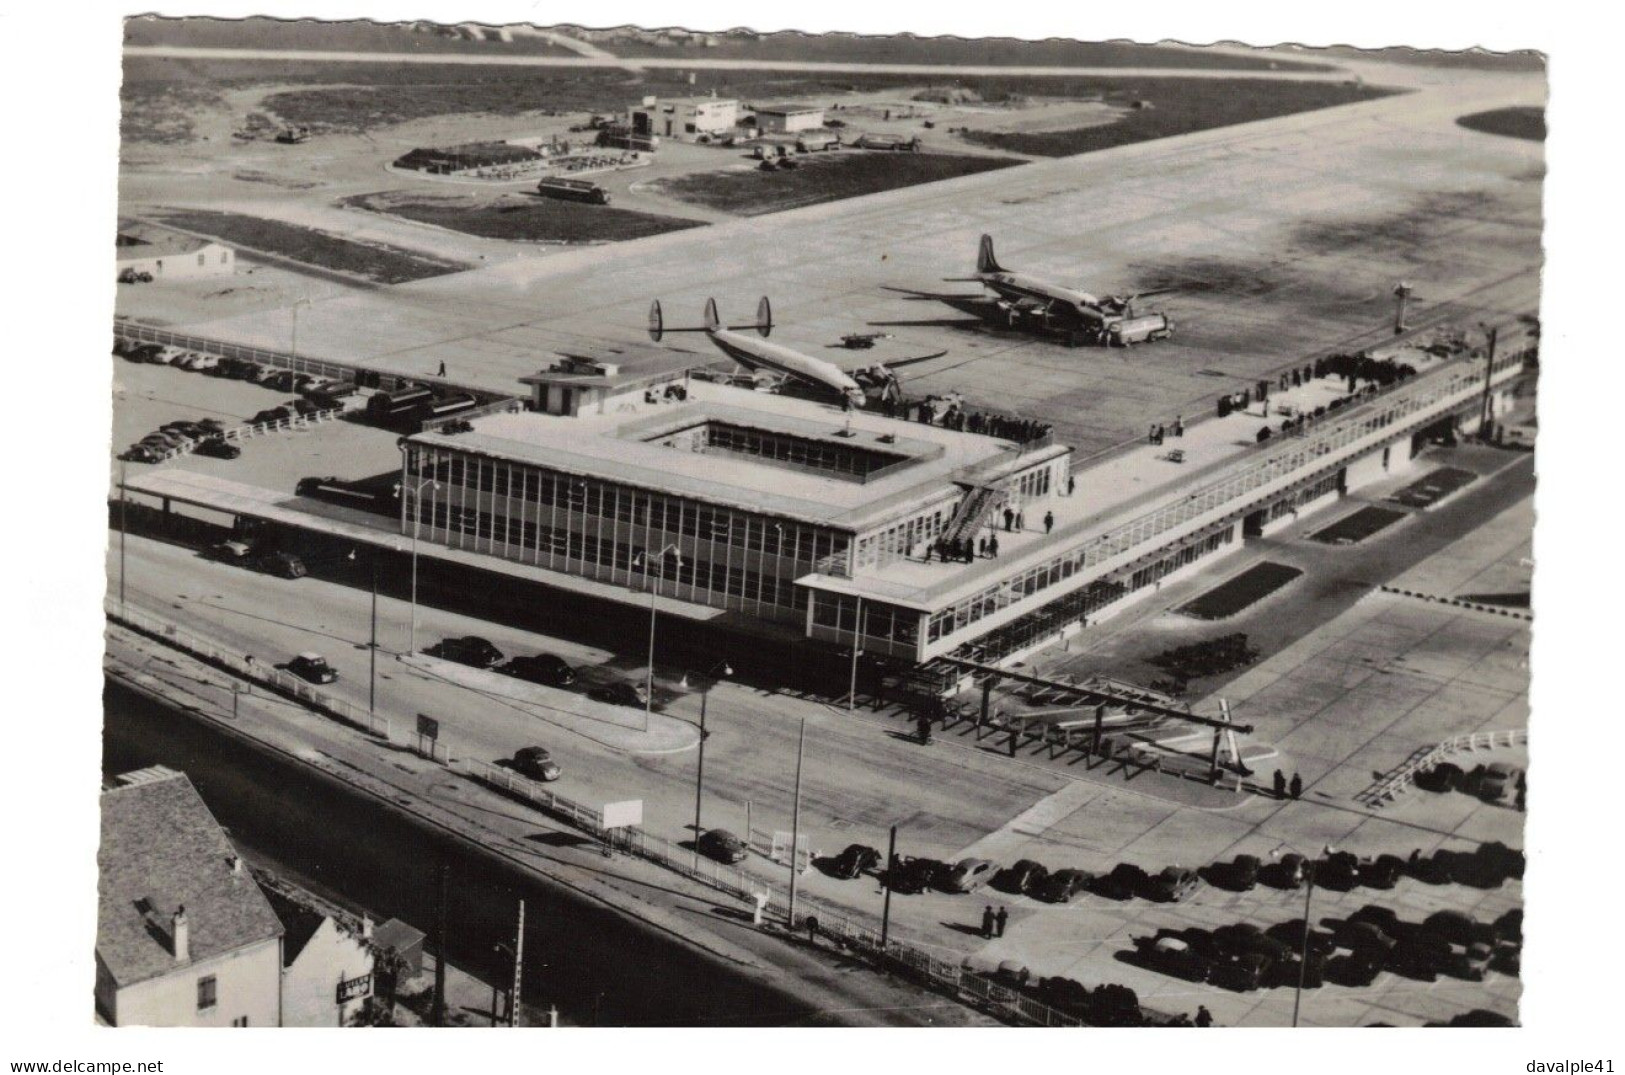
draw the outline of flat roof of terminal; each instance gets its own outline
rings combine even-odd
[[[474,432],[457,434],[427,432],[411,438],[412,442],[478,453],[803,522],[858,530],[959,493],[955,481],[986,481],[1069,451],[1061,445],[1025,452],[1012,442],[779,395],[695,380],[685,401],[648,403],[639,398],[616,402],[609,414],[562,417],[529,412],[491,415],[473,420]],[[729,454],[683,451],[656,443],[664,433],[704,422],[741,426],[905,459],[864,482]]]

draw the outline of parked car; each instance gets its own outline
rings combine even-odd
[[[838,878],[848,880],[856,878],[865,872],[877,869],[881,863],[882,855],[876,848],[855,843],[850,845],[831,860],[827,868],[832,875]]]
[[[195,424],[204,435],[219,435],[224,433],[226,429],[225,424],[216,419],[211,418],[199,419]]]
[[[952,893],[972,893],[990,881],[998,870],[997,866],[989,860],[976,858],[965,858],[949,867],[938,880],[938,886],[944,891]]]
[[[1294,946],[1270,936],[1258,927],[1249,923],[1234,923],[1214,929],[1211,936],[1213,950],[1220,955],[1233,957],[1251,954],[1262,956],[1271,963],[1294,958]]]
[[[156,463],[162,461],[164,453],[148,445],[142,444],[137,444],[132,446],[119,456],[121,460],[143,463]]]
[[[1297,889],[1303,886],[1307,877],[1307,860],[1300,854],[1294,852],[1285,854],[1262,871],[1262,879],[1273,887],[1285,889]]]
[[[534,655],[513,657],[504,668],[508,674],[530,682],[559,687],[567,686],[575,682],[575,670],[559,657],[546,653],[539,653]]]
[[[1437,980],[1438,974],[1450,963],[1451,955],[1449,943],[1431,935],[1419,931],[1409,933],[1396,941],[1387,958],[1387,969],[1415,980],[1430,982]]]
[[[1414,778],[1415,785],[1422,790],[1438,793],[1443,793],[1455,790],[1462,786],[1466,774],[1461,767],[1450,762],[1441,762],[1427,769],[1419,771]]]
[[[1384,968],[1385,957],[1368,949],[1333,957],[1326,966],[1326,978],[1341,985],[1363,988],[1371,985]]]
[[[503,660],[503,653],[488,640],[477,636],[465,636],[445,639],[428,651],[433,656],[481,669],[489,669]]]
[[[1229,863],[1215,864],[1209,871],[1215,885],[1229,890],[1243,892],[1252,890],[1258,882],[1261,865],[1261,860],[1255,855],[1241,854]]]
[[[1034,860],[1022,859],[1001,871],[992,879],[993,887],[1011,894],[1025,894],[1042,885],[1048,875],[1048,869]]]
[[[241,454],[241,447],[218,436],[209,436],[201,440],[194,450],[196,454],[208,457],[230,460],[238,458]]]
[[[1360,883],[1359,859],[1353,854],[1346,851],[1338,851],[1317,862],[1314,867],[1316,885],[1338,891],[1350,891]]]
[[[1493,925],[1479,923],[1470,915],[1454,910],[1441,910],[1428,916],[1421,924],[1422,930],[1453,944],[1468,945],[1478,943],[1491,944],[1496,939]]]
[[[296,376],[292,371],[284,370],[277,370],[268,376],[262,383],[267,387],[279,392],[286,392],[294,390]]]
[[[1356,953],[1367,953],[1384,959],[1396,942],[1389,934],[1372,922],[1344,920],[1334,927],[1333,934],[1339,947],[1345,948]]]
[[[1480,942],[1468,944],[1450,944],[1448,956],[1443,959],[1440,969],[1451,976],[1474,982],[1483,982],[1495,961],[1496,951],[1490,944]]]
[[[261,570],[285,579],[296,579],[304,577],[308,574],[306,566],[299,556],[283,551],[272,551],[261,555],[256,564]]]
[[[1157,874],[1148,878],[1143,890],[1146,898],[1164,902],[1180,902],[1193,892],[1201,884],[1195,870],[1170,865]]]
[[[1209,969],[1207,980],[1210,984],[1239,992],[1246,992],[1258,989],[1264,982],[1270,967],[1270,961],[1264,956],[1252,952],[1216,961]]]
[[[1372,860],[1361,862],[1359,876],[1361,885],[1368,887],[1385,890],[1394,888],[1399,878],[1404,875],[1406,866],[1405,860],[1394,854],[1383,854]]]
[[[1484,801],[1497,804],[1510,805],[1514,803],[1518,793],[1525,785],[1525,773],[1523,769],[1504,762],[1496,762],[1484,767],[1477,784],[1477,795]]]
[[[1094,873],[1074,868],[1057,870],[1031,889],[1031,894],[1041,900],[1051,903],[1068,903],[1079,893],[1088,890],[1095,877]]]
[[[900,856],[895,869],[889,870],[886,880],[887,887],[893,891],[908,894],[923,892],[935,887],[937,878],[947,869],[947,864],[931,858]]]
[[[648,695],[643,686],[624,680],[618,680],[610,683],[594,687],[588,692],[588,696],[594,700],[608,704],[642,708],[648,706]]]
[[[1160,972],[1195,982],[1206,981],[1212,969],[1212,963],[1186,940],[1170,933],[1164,933],[1157,936],[1136,938],[1135,942],[1146,965]]]
[[[318,684],[332,683],[338,679],[338,674],[321,655],[309,651],[298,655],[291,660],[287,667],[288,671],[310,682]]]
[[[748,854],[748,849],[744,841],[730,831],[722,829],[712,829],[701,834],[696,841],[696,848],[701,854],[725,864],[733,864],[744,860]]]
[[[245,564],[249,562],[252,556],[252,549],[250,545],[244,542],[235,540],[227,540],[211,546],[207,551],[209,558],[222,562]]]
[[[1092,889],[1094,893],[1105,898],[1122,901],[1131,899],[1144,890],[1149,877],[1144,869],[1130,863],[1119,863],[1109,873],[1096,878]]]
[[[562,771],[547,749],[539,746],[529,746],[521,749],[515,753],[512,763],[512,770],[531,779],[544,782],[551,782],[560,778]]]

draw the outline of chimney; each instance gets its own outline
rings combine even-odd
[[[361,935],[364,940],[370,941],[373,936],[374,924],[369,915],[363,914],[361,920]]]
[[[172,945],[173,953],[177,962],[182,963],[189,962],[190,957],[189,948],[189,925],[186,916],[184,906],[179,906],[172,917]]]
[[[241,876],[244,871],[244,863],[242,857],[236,854],[231,854],[228,858],[228,862],[233,876]]]

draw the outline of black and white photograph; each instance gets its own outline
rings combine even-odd
[[[900,10],[895,33],[767,9],[606,12],[556,5],[220,8],[98,11],[94,117],[72,135],[103,186],[25,150],[65,202],[22,213],[86,215],[64,248],[90,289],[72,301],[72,372],[30,371],[26,454],[72,439],[82,477],[43,486],[73,515],[53,563],[11,561],[14,575],[75,576],[73,699],[17,694],[15,766],[51,765],[36,710],[78,725],[63,875],[12,892],[23,933],[34,903],[72,898],[72,974],[50,1003],[45,1070],[285,1070],[285,1064],[590,1063],[627,1031],[891,1028],[871,1063],[1059,1065],[1154,1055],[1228,1072],[1270,1064],[1432,1066],[1470,1042],[1476,1071],[1613,1071],[1610,1053],[1544,1056],[1563,1035],[1527,1036],[1614,957],[1607,920],[1571,921],[1526,985],[1524,912],[1575,920],[1614,852],[1554,820],[1617,815],[1578,774],[1612,690],[1607,661],[1553,673],[1533,649],[1582,646],[1607,629],[1547,602],[1552,531],[1603,538],[1606,522],[1553,502],[1541,389],[1587,368],[1551,299],[1547,113],[1561,60],[1535,11],[1427,31],[1378,14],[1301,40],[1242,19],[1230,36],[1116,31],[1058,10],[1031,33]],[[541,1036],[350,1035],[324,1060],[308,1035],[208,1036],[169,1066],[150,1066],[208,1028],[566,1030],[567,1055]],[[1279,1036],[1292,1029],[1443,1028],[1408,1062],[1411,1037],[1353,1036],[1348,1053]],[[1556,474],[1599,500],[1611,458],[1576,452]],[[50,110],[48,83],[74,71],[45,59],[7,111]],[[720,1063],[805,1051],[787,1034]],[[1064,1028],[1079,1038],[975,1035],[975,1029]],[[46,53],[72,41],[66,27],[12,46]],[[1275,1031],[1266,1037],[1160,1034],[1175,1028]],[[15,528],[55,516],[14,501]]]

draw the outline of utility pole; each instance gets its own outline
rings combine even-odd
[[[1493,420],[1493,401],[1492,382],[1498,339],[1498,327],[1489,327],[1487,331],[1486,358],[1486,380],[1479,435],[1481,440],[1487,439]]]
[[[376,707],[376,670],[378,611],[378,553],[376,549],[372,554],[371,601],[371,624],[369,648],[369,715],[375,715]]]
[[[512,985],[509,997],[508,1014],[507,1022],[509,1027],[516,1027],[518,1023],[518,1014],[520,1005],[525,916],[525,900],[519,899],[515,940],[513,950],[513,968]]]
[[[856,606],[853,636],[848,703],[848,709],[849,715],[855,711],[856,686],[858,666],[858,660],[861,650],[863,600],[860,595],[856,600]]]
[[[1297,987],[1294,1002],[1292,1026],[1296,1028],[1299,1024],[1299,1017],[1306,977],[1307,960],[1311,930],[1311,902],[1315,887],[1316,861],[1311,859],[1306,865],[1306,889],[1304,923],[1300,946],[1300,964]]]
[[[439,885],[437,912],[435,954],[436,958],[433,1001],[430,1020],[433,1026],[445,1026],[446,1005],[445,990],[447,953],[449,874],[449,865],[442,863],[439,868]]]
[[[880,946],[883,952],[887,947],[889,935],[889,924],[891,901],[891,871],[896,858],[897,825],[893,824],[891,829],[887,856],[883,864],[882,881],[884,891]]]
[[[797,878],[801,785],[805,736],[805,718],[801,718],[799,731],[797,760],[795,780],[790,853],[790,870],[787,925],[793,931],[795,927],[795,911],[797,895]]]
[[[121,461],[119,481],[120,507],[119,575],[119,600],[120,614],[124,614],[125,608],[126,541],[127,533],[127,494],[126,487],[127,465],[126,461]]]

